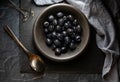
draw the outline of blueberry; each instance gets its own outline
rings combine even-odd
[[[67,52],[67,48],[64,46],[62,47],[61,48],[61,53],[66,53]]]
[[[53,25],[56,26],[58,22],[57,21],[55,18],[53,21]]]
[[[61,18],[62,16],[63,18],[63,13],[62,12],[58,12],[57,15],[57,17]]]
[[[46,38],[46,44],[49,46],[53,45],[52,44],[52,40],[50,38]]]
[[[64,27],[67,29],[69,26],[69,24],[68,23],[64,23]]]
[[[61,27],[64,23],[64,20],[62,18],[58,20],[58,23]]]
[[[73,22],[73,26],[74,24],[76,26],[78,23],[77,19],[76,18]]]
[[[52,33],[52,38],[55,38],[53,39],[57,38],[57,34],[54,30]]]
[[[52,39],[52,34],[50,33],[46,35],[46,37]]]
[[[66,29],[72,27],[71,23],[69,22],[71,21],[66,21],[68,22],[64,23],[64,26]]]
[[[67,20],[67,16],[63,16],[63,20],[66,21]]]
[[[57,34],[57,39],[60,39],[58,40],[63,41],[63,35],[60,33]]]
[[[77,25],[76,28],[76,32],[80,34],[82,30],[82,29],[80,25]]]
[[[58,25],[56,27],[56,31],[59,32],[63,31],[62,30],[62,27]]]
[[[49,32],[47,28],[45,28],[44,31],[46,34]]]
[[[81,38],[78,34],[75,38],[76,42],[80,43],[81,42]]]
[[[51,14],[48,18],[49,21],[53,21],[55,17],[52,15]]]
[[[67,36],[67,32],[66,31],[62,31],[62,33],[64,37]]]
[[[64,25],[63,27],[62,25],[62,31],[66,30],[65,29]]]
[[[47,21],[45,21],[44,24],[45,27],[48,27],[49,26],[49,22]]]
[[[67,34],[72,35],[73,33],[73,29],[68,28],[67,30]]]
[[[61,42],[57,39],[55,39],[54,42],[55,46],[60,47],[61,46]]]
[[[51,24],[48,28],[49,33],[50,32],[53,32],[54,30],[54,26],[52,25]]]
[[[55,55],[59,56],[60,54],[61,56],[61,49],[60,48],[56,48],[55,51]]]
[[[72,40],[73,39],[74,40],[76,36],[75,32],[74,34],[73,32],[70,36]]]
[[[76,45],[75,44],[71,42],[69,46],[70,50],[75,50],[76,49]]]
[[[66,36],[64,39],[66,45],[67,44],[68,45],[71,41],[70,37]]]
[[[68,20],[73,21],[74,19],[73,15],[69,15],[67,16]]]
[[[51,46],[52,50],[55,50],[56,46],[55,44],[51,44],[53,45]]]

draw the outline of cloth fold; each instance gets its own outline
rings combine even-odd
[[[102,50],[105,54],[106,55],[103,68],[102,73],[103,81],[106,82],[119,82],[117,66],[117,63],[119,55],[119,51],[118,42],[116,38],[115,32],[115,28],[111,18],[105,7],[103,5],[101,1],[99,0],[66,0],[66,2],[72,5],[80,10],[84,13],[87,18],[89,22],[94,28],[96,31],[96,41],[98,48]],[[39,0],[34,0],[37,5],[43,5],[54,4],[63,1],[61,0],[47,0],[53,3],[46,2],[46,0]],[[37,1],[38,1],[40,2],[38,3]],[[44,4],[41,3],[45,2],[44,3]]]

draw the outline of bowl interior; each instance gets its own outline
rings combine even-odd
[[[34,29],[34,40],[37,47],[42,54],[48,58],[55,61],[65,61],[70,60],[81,54],[82,52],[85,48],[86,47],[89,40],[89,34],[90,34],[88,22],[84,15],[81,12],[70,5],[66,4],[56,4],[51,6],[50,6],[47,8],[40,14],[35,22]],[[45,40],[45,36],[43,27],[43,23],[46,19],[47,20],[48,15],[57,13],[58,12],[61,11],[67,14],[72,14],[79,22],[82,28],[82,32],[81,39],[82,39],[81,43],[77,45],[77,47],[74,51],[70,51],[70,50],[66,53],[64,54],[60,54],[62,55],[58,56],[55,55],[53,50],[46,45]]]

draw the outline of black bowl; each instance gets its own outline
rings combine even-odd
[[[43,11],[37,18],[35,22],[34,27],[33,34],[35,43],[38,49],[42,54],[43,55],[47,57],[48,59],[53,60],[58,62],[62,62],[70,60],[75,58],[76,57],[81,55],[81,54],[85,49],[88,43],[90,35],[90,31],[88,22],[86,18],[82,12],[74,7],[70,5],[66,4],[55,4],[53,5],[52,5],[48,7],[44,10]],[[45,40],[45,35],[44,30],[43,23],[47,18],[50,14],[54,14],[58,12],[60,11],[64,13],[71,14],[76,18],[77,18],[77,19],[80,24],[82,28],[82,30],[81,43],[77,45],[77,48],[73,51],[68,51],[67,53],[63,54],[59,55],[61,56],[56,56],[53,50],[46,45]]]

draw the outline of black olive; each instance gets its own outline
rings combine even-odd
[[[62,12],[58,12],[57,15],[57,17],[61,18],[62,16],[63,18],[63,13]]]
[[[49,46],[53,45],[52,44],[52,40],[50,38],[46,38],[46,44]]]
[[[76,45],[75,44],[71,42],[69,45],[70,49],[71,50],[75,50],[76,49]]]
[[[45,21],[44,24],[45,27],[48,27],[49,26],[49,22],[47,21]]]
[[[68,20],[73,21],[74,19],[73,15],[69,15],[67,16]]]
[[[58,23],[56,19],[53,20],[53,24],[55,27]]]
[[[50,22],[54,20],[55,17],[52,15],[51,14],[48,18],[48,19]]]
[[[67,48],[64,46],[62,47],[61,48],[61,53],[66,53],[67,52]]]
[[[58,25],[56,27],[56,31],[59,32],[63,31],[62,30],[62,27]]]
[[[76,42],[80,43],[81,42],[81,38],[78,34],[75,38]]]
[[[56,48],[55,51],[55,55],[59,56],[60,54],[61,56],[61,49],[60,48]]]
[[[60,47],[61,46],[61,42],[57,39],[55,39],[54,42],[55,46]]]
[[[51,24],[48,28],[49,33],[50,32],[53,32],[54,30],[54,26],[52,25]]]

